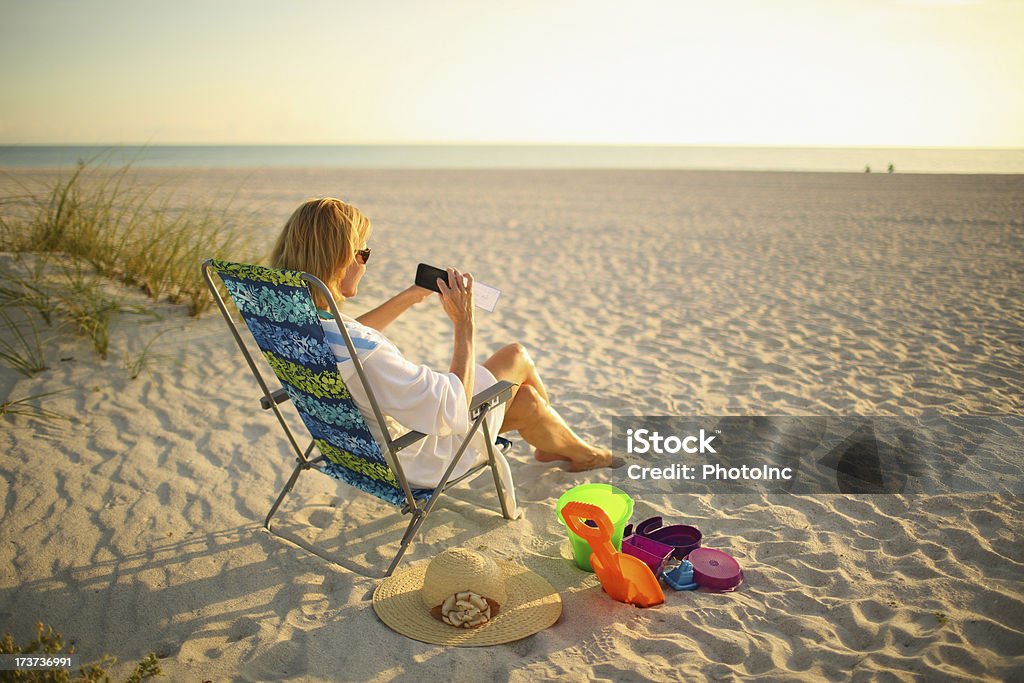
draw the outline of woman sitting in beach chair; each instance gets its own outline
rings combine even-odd
[[[509,344],[481,364],[475,364],[473,282],[472,275],[449,268],[447,282],[438,279],[441,303],[454,328],[454,345],[448,374],[409,362],[381,331],[406,310],[429,297],[432,291],[413,285],[357,319],[342,316],[383,414],[406,427],[429,435],[399,455],[410,484],[426,487],[435,486],[455,454],[457,446],[470,427],[469,398],[502,379],[517,384],[512,402],[491,411],[486,419],[491,434],[516,430],[535,449],[533,457],[542,462],[564,461],[574,472],[612,465],[611,451],[588,444],[575,434],[549,403],[548,393],[527,351],[518,343]],[[271,254],[272,267],[308,272],[325,283],[339,302],[356,295],[371,252],[366,243],[371,229],[370,220],[355,207],[334,198],[306,201],[290,216]],[[322,323],[344,379],[374,436],[383,443],[382,434],[359,381],[354,381],[355,370],[335,320],[326,312],[327,304],[314,289],[313,298],[321,312]],[[472,444],[451,476],[456,478],[487,458],[483,442]]]

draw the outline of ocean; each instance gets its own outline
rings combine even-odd
[[[81,161],[100,166],[122,166],[129,164],[141,168],[164,168],[187,167],[212,168],[495,169],[655,169],[836,172],[863,173],[868,169],[876,173],[886,173],[891,165],[896,173],[1024,174],[1024,149],[908,148],[639,146],[536,145],[133,145],[111,146],[86,145],[0,145],[0,167],[37,168],[69,167]]]

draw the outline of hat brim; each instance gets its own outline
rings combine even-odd
[[[527,637],[553,625],[560,616],[562,608],[561,598],[552,585],[534,572],[512,562],[498,562],[506,580],[507,604],[502,605],[497,615],[488,622],[476,628],[456,628],[435,619],[420,597],[420,593],[429,561],[424,561],[382,581],[374,592],[372,601],[373,607],[379,618],[394,631],[418,641],[432,644],[469,647],[493,645],[511,642]]]

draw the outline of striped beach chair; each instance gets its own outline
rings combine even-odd
[[[335,319],[342,321],[335,300],[323,282],[307,273],[211,259],[201,264],[204,278],[247,363],[262,390],[261,407],[274,412],[296,457],[296,466],[265,519],[264,526],[271,531],[271,519],[304,470],[315,469],[400,508],[402,514],[411,514],[411,519],[385,577],[394,571],[415,535],[444,491],[490,466],[504,518],[513,518],[495,459],[494,440],[484,419],[489,410],[511,399],[513,384],[503,381],[473,397],[470,409],[472,426],[436,489],[412,488],[405,477],[397,453],[426,436],[413,431],[392,439],[345,325],[338,326],[386,442],[383,449],[374,438],[342,378],[319,319],[309,288],[315,288],[323,294]],[[280,383],[282,389],[272,390],[241,336],[213,279],[216,274],[243,318],[262,355]],[[488,448],[488,460],[449,482],[451,475],[474,435],[482,428]],[[303,450],[278,406],[290,400],[312,438],[308,446]],[[311,547],[311,551],[327,560],[331,559]]]

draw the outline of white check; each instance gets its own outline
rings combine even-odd
[[[501,292],[497,288],[478,282],[474,282],[473,291],[474,302],[476,306],[488,312],[493,312]]]

